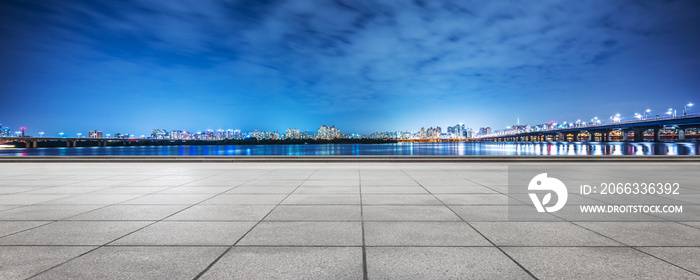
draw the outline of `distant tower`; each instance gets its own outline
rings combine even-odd
[[[519,127],[519,116],[517,119],[517,124]]]
[[[19,128],[21,129],[22,138],[23,137],[25,137],[25,129],[27,128],[24,127]]]

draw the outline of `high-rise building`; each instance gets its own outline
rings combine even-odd
[[[290,128],[286,130],[285,134],[285,138],[288,139],[300,139],[302,138],[302,134],[296,127],[293,129]]]
[[[151,132],[151,138],[154,139],[167,139],[169,135],[167,131],[164,129],[152,129]]]
[[[479,130],[479,135],[482,136],[487,135],[492,133],[492,131],[490,127],[481,127]]]
[[[89,131],[88,136],[90,138],[103,138],[103,133],[102,131],[98,131],[94,130],[95,131]]]
[[[0,124],[0,137],[8,137],[12,136],[11,133],[11,129],[8,127],[3,127],[1,123]]]
[[[464,124],[456,124],[458,125],[448,127],[447,129],[448,137],[453,138],[460,138],[464,137],[465,129]]]
[[[474,137],[473,132],[474,131],[470,128],[468,128],[467,130],[466,128],[465,135],[464,133],[465,138],[472,138]]]
[[[323,139],[329,139],[338,138],[340,135],[340,130],[338,129],[333,126],[330,127],[326,125],[322,125],[317,131],[316,138]]]

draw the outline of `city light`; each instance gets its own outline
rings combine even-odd
[[[687,109],[693,106],[695,104],[691,103],[689,103],[685,105],[684,108],[684,112],[683,110],[684,116],[687,115]]]
[[[613,122],[617,122],[619,123],[621,119],[620,115],[619,113],[615,115],[610,117],[610,119],[614,120],[613,121]]]
[[[521,124],[518,117],[515,125],[507,126],[503,129],[491,129],[491,127],[483,127],[478,130],[464,127],[464,123],[460,122],[453,126],[448,126],[446,132],[439,126],[423,128],[416,132],[404,131],[396,131],[374,132],[368,135],[362,135],[355,133],[341,134],[339,129],[332,125],[323,125],[316,131],[302,131],[296,128],[290,128],[282,132],[274,131],[256,130],[249,132],[243,132],[239,130],[225,129],[208,129],[194,133],[182,130],[152,129],[150,134],[139,135],[117,133],[113,134],[105,134],[106,138],[131,139],[139,138],[157,140],[161,139],[176,140],[214,141],[254,139],[261,140],[312,139],[358,139],[362,138],[387,140],[392,139],[402,140],[419,139],[433,140],[450,139],[468,139],[479,138],[489,135],[511,135],[525,132],[544,131],[566,128],[581,127],[614,124],[625,124],[648,119],[652,109],[648,108],[639,112],[635,112],[623,122],[625,115],[617,113],[609,117],[609,121],[604,121],[596,116],[588,122],[577,119],[560,123],[553,121],[537,125]],[[25,135],[26,126],[13,133],[8,127],[0,127],[0,136],[28,137],[32,135]],[[84,137],[89,138],[102,138],[102,131],[92,130]],[[677,118],[677,110],[670,108],[664,113],[669,118]],[[686,117],[689,109],[695,105],[688,101],[683,108],[683,113]],[[43,137],[47,133],[40,131],[37,137]],[[67,135],[63,132],[59,132],[59,137],[63,138]],[[82,138],[83,134],[78,132],[75,137]],[[655,116],[659,120],[659,115]]]

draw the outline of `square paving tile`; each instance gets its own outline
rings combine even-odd
[[[148,222],[116,222],[94,221],[59,221],[1,238],[0,239],[0,245],[103,245],[140,228],[149,224]]]
[[[460,221],[462,220],[448,208],[442,205],[438,206],[407,206],[403,205],[399,206],[381,206],[369,205],[363,207],[363,218],[367,221]]]
[[[239,243],[241,245],[266,245],[289,246],[295,245],[316,246],[362,246],[362,228],[360,222],[261,222],[248,233]]]
[[[488,222],[493,221],[512,221],[516,222],[525,221],[533,222],[540,221],[548,221],[552,222],[563,221],[562,219],[549,213],[541,213],[538,215],[533,215],[523,214],[527,217],[518,216],[517,214],[524,213],[529,213],[525,211],[533,211],[533,207],[530,205],[449,205],[448,207],[456,213],[463,219],[468,222],[475,222],[484,221]],[[515,208],[510,212],[514,214],[514,218],[509,216],[509,208]]]
[[[418,186],[416,187],[394,186],[386,187],[370,187],[364,186],[360,189],[362,194],[430,194],[423,188]]]
[[[496,192],[486,187],[475,185],[460,185],[458,186],[425,186],[426,189],[433,194],[491,194],[495,194]]]
[[[222,247],[138,247],[110,246],[98,249],[39,275],[35,279],[161,279],[193,279],[221,254],[226,250]]]
[[[210,221],[214,220],[227,221],[258,221],[263,219],[274,207],[274,205],[195,205],[166,219],[169,220],[175,220]]]
[[[357,180],[307,180],[300,186],[305,187],[359,187],[361,183]]]
[[[539,279],[697,279],[698,276],[655,258],[628,247],[613,248],[607,247],[530,247],[510,248],[506,247],[502,249]]]
[[[620,246],[624,245],[610,239],[573,224],[566,222],[472,222],[471,225],[478,231],[498,246]]]
[[[0,220],[59,220],[90,211],[104,206],[100,205],[30,205],[0,212]]]
[[[332,186],[318,187],[306,187],[302,186],[295,190],[294,194],[360,194],[360,187],[336,187]]]
[[[430,194],[364,194],[362,197],[363,205],[371,205],[373,204],[378,205],[442,205],[442,203],[434,196]]]
[[[270,204],[275,205],[280,203],[288,195],[284,194],[221,194],[205,201],[200,204]]]
[[[83,195],[75,195],[48,201],[42,203],[45,204],[59,204],[76,205],[95,204],[100,205],[115,204],[136,198],[142,196],[141,194],[85,194]]]
[[[467,223],[461,222],[366,222],[364,226],[365,228],[365,241],[367,246],[491,246],[493,245],[471,228]]]
[[[21,231],[32,228],[49,223],[49,221],[0,221],[0,237]]]
[[[69,260],[95,248],[94,246],[2,246],[0,249],[0,276],[3,280],[26,279],[59,264]]]
[[[3,211],[11,209],[21,207],[25,205],[0,205],[0,211]],[[358,197],[359,199],[359,196]]]
[[[180,187],[169,188],[158,192],[158,194],[219,194],[227,191],[232,189],[234,187],[228,186],[178,186]]]
[[[112,205],[69,218],[66,220],[114,220],[116,221],[121,220],[125,221],[146,220],[154,221],[163,219],[189,206],[190,205]]]
[[[492,247],[368,247],[367,252],[367,267],[369,279],[533,279],[528,274],[497,249]]]
[[[297,187],[301,185],[304,181],[302,180],[283,180],[285,179],[277,180],[272,180],[260,179],[258,180],[254,180],[243,184],[243,186],[254,187]]]
[[[151,194],[130,200],[122,202],[121,204],[195,204],[203,201],[214,196],[211,194]]]
[[[280,205],[273,210],[265,219],[267,221],[346,221],[361,221],[361,209],[359,205]]]
[[[346,205],[351,205],[360,204],[360,194],[297,194],[295,193],[288,196],[281,204],[297,204],[301,205],[308,204],[316,205],[317,204],[328,204],[337,205],[341,204]]]
[[[638,249],[659,258],[693,272],[699,275],[700,279],[700,261],[697,260],[700,256],[700,247],[639,247]]]
[[[10,194],[8,195],[0,195],[0,204],[9,205],[25,205],[32,204],[41,203],[49,201],[55,201],[62,198],[69,197],[68,195],[64,194]]]
[[[136,187],[114,187],[104,188],[100,190],[92,192],[91,194],[140,194],[144,195],[154,193],[168,189],[170,187],[145,187],[140,186]]]
[[[700,229],[672,222],[578,222],[582,226],[596,232],[630,246],[700,246]]]
[[[174,221],[161,221],[147,227],[120,239],[113,243],[115,245],[217,245],[228,246],[232,245],[257,223],[253,222],[196,222]]]
[[[235,247],[223,257],[206,273],[199,279],[362,279],[362,249],[358,247]]]
[[[435,194],[436,197],[446,204],[451,205],[508,205],[508,197],[502,194]]]
[[[72,186],[59,186],[57,187],[43,188],[27,192],[24,194],[80,194],[99,191],[108,187],[94,187]]]
[[[248,186],[241,186],[230,190],[225,193],[230,194],[284,194],[288,194],[293,192],[297,187],[293,186],[285,187],[270,187]]]

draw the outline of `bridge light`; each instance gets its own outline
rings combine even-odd
[[[687,113],[688,112],[686,112],[688,108],[692,107],[694,104],[692,103],[688,103],[688,104],[684,106],[684,110],[683,112],[685,116]]]

